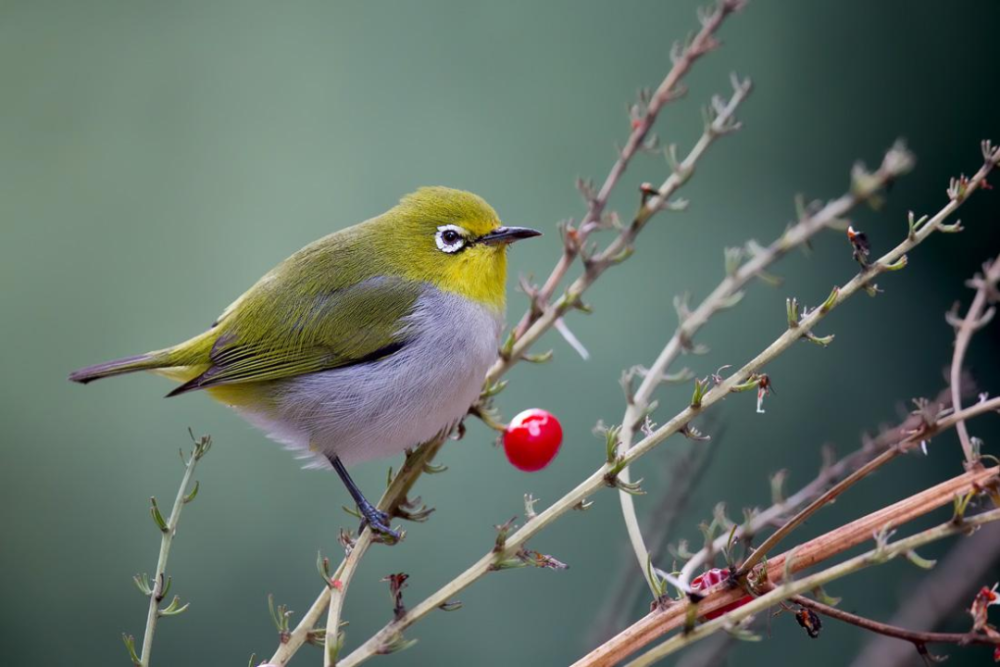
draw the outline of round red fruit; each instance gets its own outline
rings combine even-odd
[[[546,467],[556,456],[560,448],[562,440],[562,429],[558,419],[547,411],[539,409],[528,409],[515,416],[506,429],[503,439],[505,453],[511,464],[522,471],[533,472]]]
[[[724,569],[713,568],[694,578],[691,582],[691,587],[692,591],[700,592],[709,590],[728,579],[730,575],[729,568]],[[717,618],[730,611],[744,605],[753,600],[753,596],[747,595],[725,606],[708,613],[704,615],[706,619],[711,620]]]

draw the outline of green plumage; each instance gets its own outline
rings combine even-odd
[[[220,385],[265,382],[366,362],[391,354],[406,344],[404,318],[412,312],[422,290],[429,285],[502,309],[506,254],[479,246],[450,257],[435,246],[435,232],[442,225],[463,223],[473,236],[483,235],[500,226],[495,212],[478,195],[445,188],[422,188],[383,215],[332,234],[306,246],[276,266],[230,306],[206,332],[171,348],[83,369],[70,376],[80,382],[141,370],[156,370],[184,382],[169,395]]]

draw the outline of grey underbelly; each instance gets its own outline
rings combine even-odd
[[[326,466],[326,456],[339,456],[345,465],[395,455],[428,439],[459,421],[480,393],[484,376],[497,355],[500,315],[453,295],[433,291],[422,298],[415,313],[410,318],[408,344],[390,356],[375,362],[295,377],[273,383],[272,409],[266,413],[244,414],[248,419],[309,460],[309,465]]]

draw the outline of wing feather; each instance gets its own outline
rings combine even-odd
[[[203,373],[175,389],[169,396],[218,385],[269,381],[375,361],[396,353],[408,343],[407,316],[412,314],[423,287],[420,283],[396,277],[382,276],[324,293],[313,294],[298,302],[277,298],[274,281],[264,283],[226,312],[217,325],[219,333],[209,355],[210,365]]]

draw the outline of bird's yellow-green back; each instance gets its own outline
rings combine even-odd
[[[412,310],[422,290],[428,286],[460,296],[499,312],[505,307],[506,244],[473,243],[501,226],[497,214],[482,198],[467,192],[441,187],[429,187],[404,197],[399,204],[380,216],[332,234],[305,247],[276,266],[230,306],[207,331],[179,345],[151,353],[78,371],[72,378],[80,382],[138,370],[153,370],[185,383],[173,393],[216,386],[268,381],[343,366],[390,354],[402,344],[401,320]],[[460,235],[467,247],[456,253],[441,245],[441,229]]]

